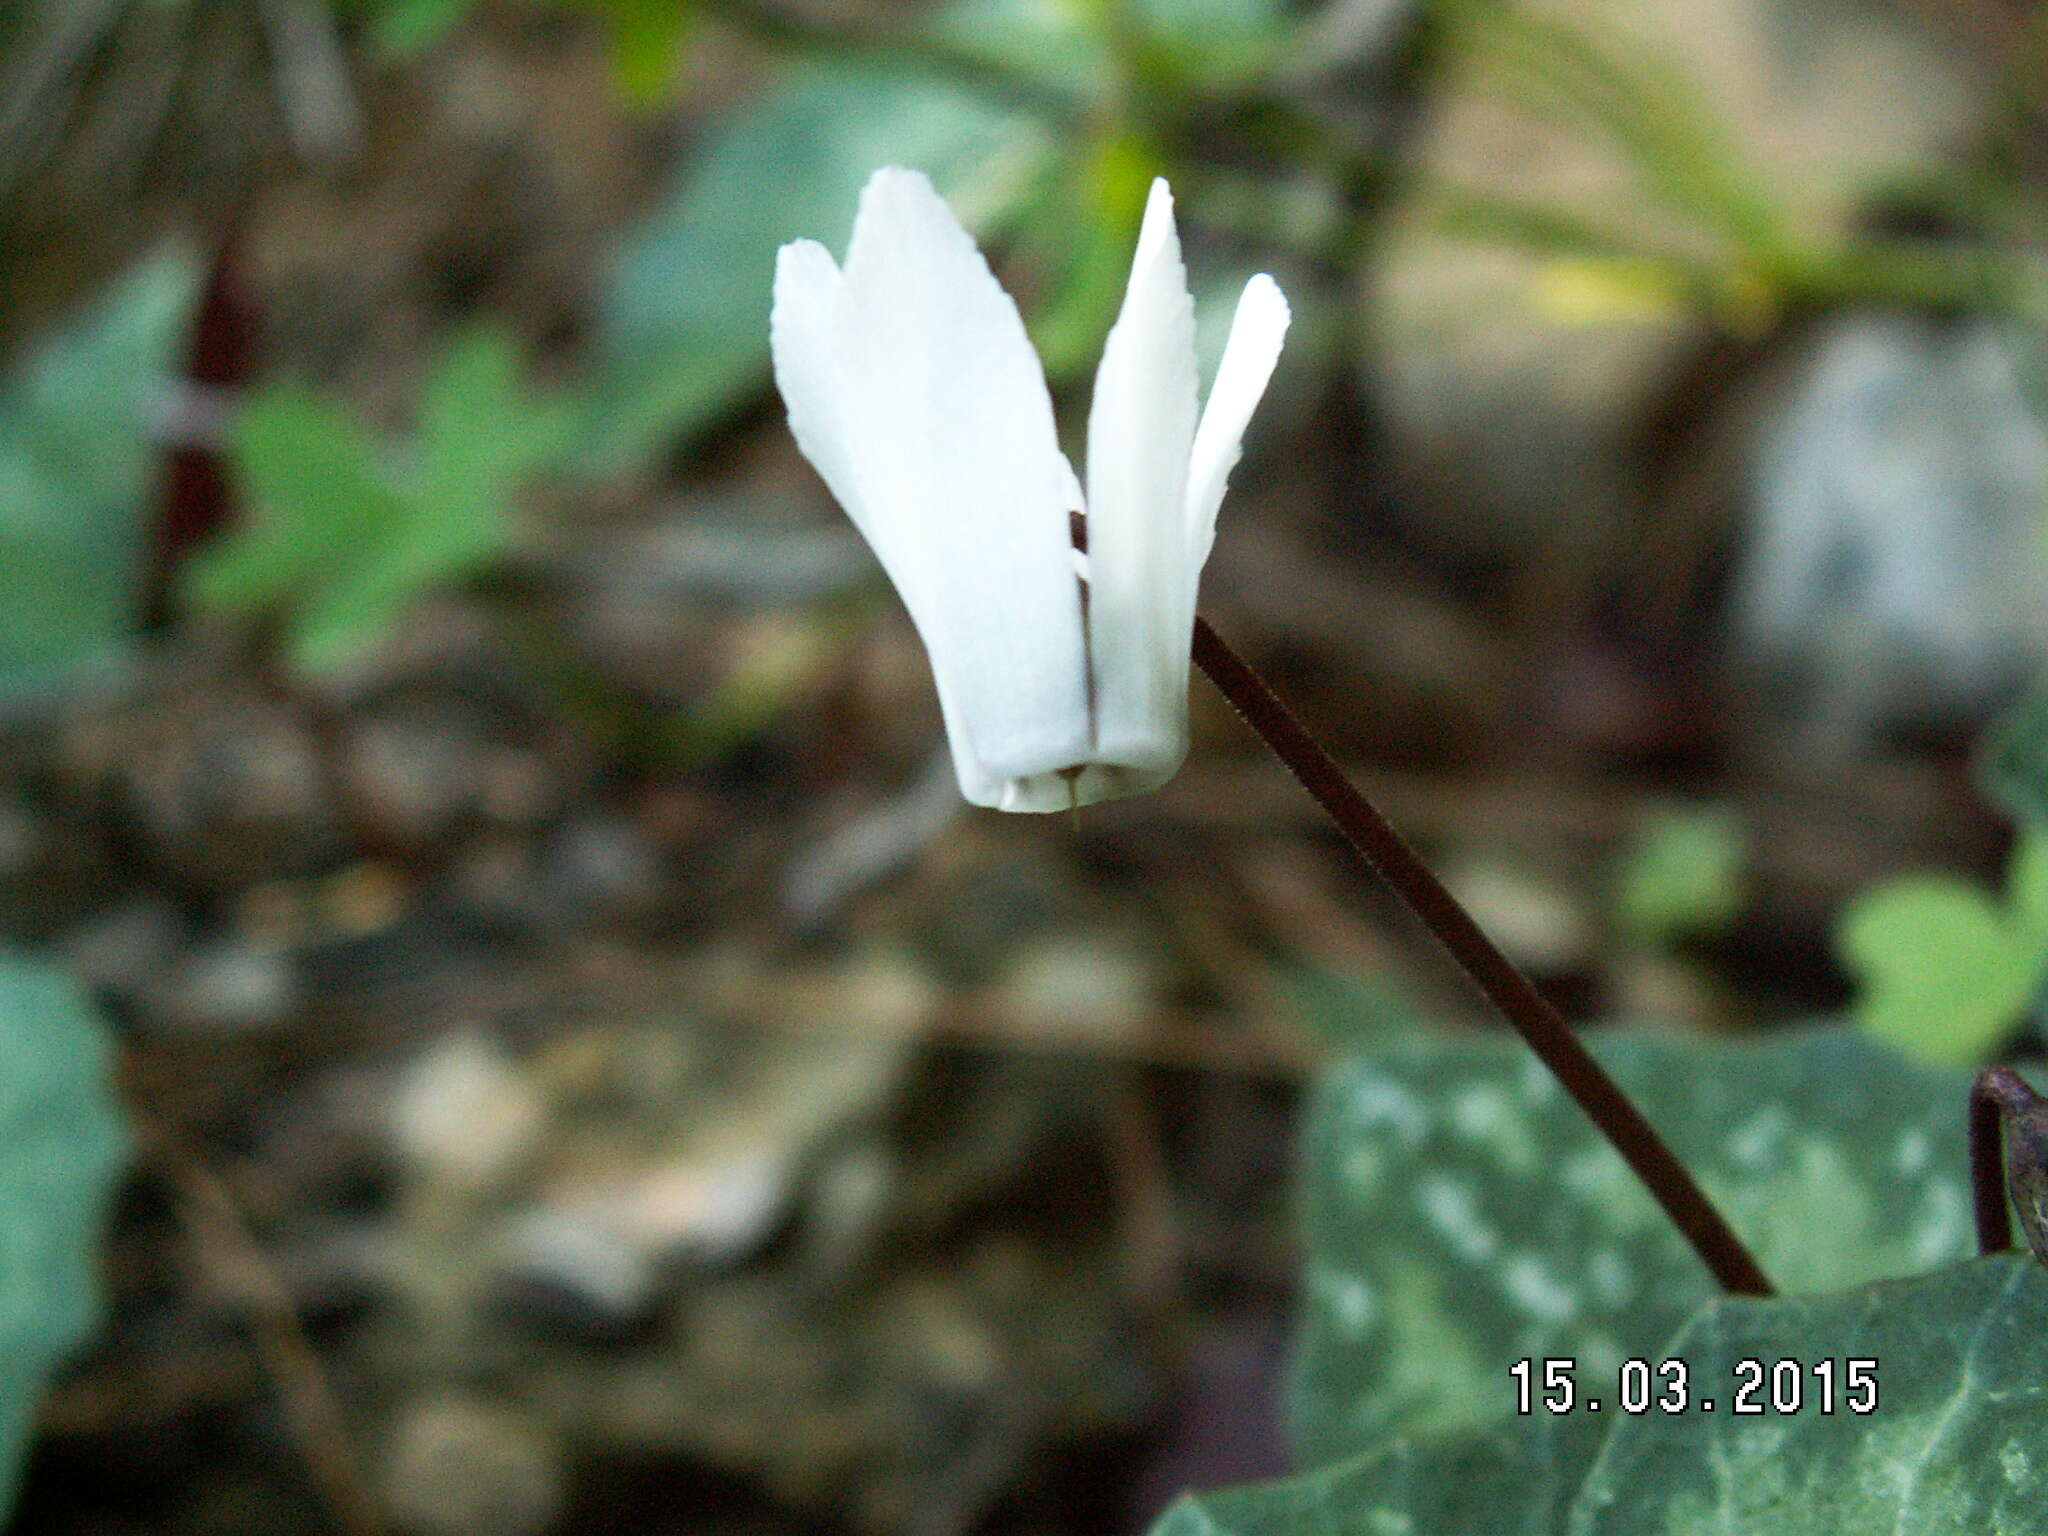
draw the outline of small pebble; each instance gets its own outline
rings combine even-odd
[[[482,813],[491,820],[510,827],[536,824],[555,808],[559,796],[546,759],[537,752],[520,748],[505,748],[495,751],[482,766],[479,788]]]
[[[484,745],[459,723],[395,717],[369,720],[354,728],[347,750],[346,771],[357,811],[370,819],[384,835],[413,848],[434,847],[456,833],[481,800]]]
[[[385,1456],[381,1480],[387,1509],[397,1527],[413,1536],[543,1536],[559,1522],[565,1501],[564,1452],[556,1438],[518,1408],[473,1397],[448,1395],[413,1404],[402,1413]]]
[[[546,1111],[541,1098],[519,1066],[496,1040],[472,1030],[451,1034],[430,1047],[412,1065],[394,1092],[390,1109],[393,1140],[400,1152],[428,1179],[459,1191],[482,1192],[506,1180],[533,1150],[544,1128]]]
[[[1091,940],[1057,939],[1033,946],[1011,967],[999,991],[1003,1011],[1023,1030],[1052,1037],[1092,1036],[1114,1038],[1129,1037],[1145,1027],[1155,991],[1148,967],[1131,953]]]
[[[218,1032],[250,1032],[274,1028],[284,1023],[297,998],[296,969],[289,954],[249,943],[237,937],[208,942],[190,951],[176,963],[154,1000],[156,1012],[177,1027]]]

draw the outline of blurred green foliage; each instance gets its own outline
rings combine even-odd
[[[175,365],[197,296],[197,268],[189,254],[176,249],[143,263],[111,285],[88,310],[36,347],[0,379],[0,598],[0,697],[75,679],[80,668],[117,660],[138,624],[147,544],[147,508],[161,478],[161,424]]]
[[[1050,140],[1029,118],[980,100],[958,85],[873,73],[852,65],[807,66],[723,123],[709,142],[681,168],[675,187],[624,244],[597,318],[592,390],[579,436],[587,461],[601,471],[692,436],[763,384],[767,366],[767,322],[775,252],[785,241],[807,235],[842,246],[860,188],[876,166],[895,162],[926,170],[971,226],[984,228],[1006,216],[1043,165]]]
[[[599,312],[590,415],[581,434],[590,463],[600,471],[692,438],[761,386],[767,374],[766,316],[776,248],[792,238],[816,237],[841,254],[859,190],[876,166],[899,163],[925,171],[973,231],[1008,241],[1028,324],[1056,385],[1090,370],[1122,296],[1131,247],[1151,177],[1180,169],[1167,149],[1200,92],[1231,88],[1278,55],[1287,35],[1275,0],[1027,5],[1014,0],[962,0],[858,47],[845,32],[774,32],[798,54],[777,85],[721,123],[638,230],[628,235]],[[716,3],[706,13],[759,30],[760,11]]]
[[[1993,893],[1967,880],[1940,874],[1912,874],[1862,894],[1842,917],[1836,936],[1841,959],[1859,986],[1853,1016],[1866,1030],[1925,1060],[1955,1064],[1981,1064],[2038,1009],[2048,973],[2048,694],[2037,693],[2010,710],[1987,734],[1977,766],[1986,795],[2013,815],[2022,829],[2009,860],[2004,893]]]
[[[605,22],[618,83],[627,97],[642,105],[656,105],[670,93],[682,56],[684,43],[695,23],[699,8],[688,0],[550,0],[558,8],[595,15]],[[366,20],[376,49],[389,59],[405,59],[437,43],[475,8],[478,0],[351,0],[348,8]]]
[[[43,1392],[53,1371],[96,1327],[100,1310],[98,1240],[115,1181],[127,1158],[127,1141],[111,1087],[108,1042],[103,1025],[73,982],[53,967],[15,955],[0,953],[0,1519],[11,1502]]]
[[[252,388],[236,412],[229,447],[232,477],[246,517],[190,565],[189,598],[201,608],[278,620],[289,662],[309,674],[328,671],[362,655],[421,595],[483,572],[511,546],[513,499],[521,487],[563,458],[573,417],[563,402],[534,395],[522,382],[516,346],[501,329],[477,325],[452,339],[427,375],[411,438],[386,445],[341,407],[288,384]]]
[[[1865,1030],[1924,1060],[1960,1065],[1980,1064],[2022,1024],[2048,972],[2048,836],[2030,833],[2015,847],[2002,897],[1956,877],[1932,874],[1906,876],[1861,895],[1843,916],[1837,935],[1841,957],[1859,986],[1853,1016]]]
[[[2040,1536],[2048,1527],[2036,1469],[2048,1462],[2048,1415],[2040,1411],[2048,1369],[2048,1276],[2029,1256],[2008,1254],[1949,1266],[1924,1276],[1806,1298],[1713,1301],[1675,1331],[1632,1351],[1651,1365],[1650,1412],[1620,1411],[1617,1374],[1577,1357],[1576,1390],[1603,1405],[1557,1417],[1539,1406],[1531,1416],[1479,1428],[1394,1440],[1346,1461],[1278,1483],[1192,1496],[1166,1515],[1153,1536],[1328,1536],[1336,1531],[1414,1536],[1671,1536],[1708,1531],[1804,1536],[1873,1531]],[[1536,1354],[1539,1384],[1544,1349],[1520,1348],[1494,1362],[1489,1386],[1504,1418],[1516,1392],[1506,1367],[1523,1354]],[[1654,1405],[1670,1384],[1659,1365],[1682,1362],[1692,1411],[1669,1413]],[[1854,1412],[1847,1361],[1869,1361],[1875,1411]],[[1751,1377],[1745,1362],[1760,1362],[1764,1375],[1748,1415],[1737,1415],[1734,1395]],[[1770,1393],[1792,1401],[1778,1362],[1797,1375],[1798,1412],[1778,1412]],[[1834,1395],[1824,1403],[1817,1367],[1831,1369]]]
[[[1378,178],[1369,150],[1304,110],[1277,83],[1303,43],[1302,25],[1274,0],[1058,0],[961,0],[886,23],[746,0],[534,0],[602,15],[637,94],[659,94],[698,21],[746,35],[787,56],[781,74],[723,116],[681,162],[669,190],[625,237],[600,296],[570,439],[577,472],[605,478],[692,443],[760,391],[767,377],[767,313],[776,248],[803,235],[840,247],[866,176],[886,162],[925,169],[971,227],[996,247],[1056,386],[1085,377],[1120,301],[1135,228],[1151,176],[1166,172],[1197,220],[1210,205],[1230,220],[1320,178],[1329,211],[1348,206],[1338,189]],[[1918,253],[1847,247],[1802,227],[1678,63],[1649,45],[1498,0],[1425,0],[1423,16],[1447,38],[1436,54],[1481,58],[1502,90],[1606,143],[1634,167],[1650,198],[1708,237],[1672,244],[1597,225],[1576,209],[1524,206],[1442,185],[1417,189],[1442,217],[1475,236],[1525,245],[1557,258],[1564,302],[1694,304],[1744,327],[1787,305],[1859,295],[1924,298]],[[191,590],[213,606],[291,612],[292,654],[316,670],[356,650],[424,586],[472,571],[504,545],[505,525],[492,510],[446,506],[330,407],[304,398],[253,402],[238,438],[237,467],[269,513],[198,572]],[[1648,843],[1623,883],[1622,922],[1647,943],[1719,922],[1728,862],[1710,827],[1670,828]],[[377,45],[389,54],[417,53],[467,17],[471,0],[352,0]],[[1307,264],[1366,247],[1342,221],[1377,217],[1369,200],[1288,226]],[[1195,273],[1204,341],[1219,337],[1241,275]],[[1314,341],[1348,331],[1337,315],[1297,326],[1296,373],[1335,362],[1343,349]],[[1314,317],[1322,295],[1304,274],[1296,309]],[[1258,264],[1284,264],[1290,252],[1267,232]],[[423,462],[453,448],[446,436],[421,440]]]
[[[1746,851],[1740,822],[1723,807],[1667,806],[1652,810],[1628,851],[1619,874],[1614,900],[1616,925],[1625,939],[1642,947],[1663,947],[1686,938],[1711,937],[1725,931],[1740,912],[1745,901],[1744,870]]]
[[[1444,28],[1446,53],[1481,61],[1502,94],[1608,148],[1630,171],[1647,207],[1663,215],[1652,228],[1629,213],[1599,213],[1454,185],[1422,184],[1417,195],[1443,226],[1471,238],[1612,268],[1616,280],[1639,292],[1671,292],[1732,330],[1754,333],[1787,312],[1861,303],[2012,313],[2037,321],[2048,318],[2048,263],[1997,240],[1898,236],[1870,227],[1818,227],[1783,191],[1783,178],[1755,161],[1682,59],[1680,38],[1656,39],[1627,24],[1602,28],[1512,0],[1423,0]],[[1868,188],[1870,198],[1900,190],[1889,185]],[[1949,219],[1967,218],[1969,209],[1947,207]]]

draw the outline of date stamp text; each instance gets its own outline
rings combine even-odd
[[[1878,1408],[1878,1361],[1868,1358],[1736,1359],[1726,1376],[1711,1381],[1680,1359],[1624,1359],[1611,1380],[1597,1385],[1585,1380],[1574,1358],[1519,1359],[1509,1369],[1518,1414],[1618,1411],[1626,1415],[1724,1413],[1738,1416],[1789,1415],[1801,1413],[1871,1415]]]

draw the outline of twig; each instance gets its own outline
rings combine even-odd
[[[1192,658],[1371,865],[1522,1036],[1644,1184],[1728,1293],[1766,1297],[1773,1289],[1755,1261],[1682,1164],[1551,1005],[1497,947],[1385,819],[1366,801],[1266,684],[1200,616],[1194,626]]]
[[[246,1303],[254,1346],[275,1386],[311,1478],[345,1536],[385,1536],[386,1528],[366,1483],[316,1355],[304,1331],[289,1292],[266,1259],[226,1184],[159,1122],[131,1105],[131,1118],[139,1138],[176,1190],[182,1215],[203,1256]]]

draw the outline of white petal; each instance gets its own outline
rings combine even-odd
[[[1056,773],[1089,757],[1087,662],[1078,590],[1070,559],[1068,472],[1057,445],[1050,396],[1019,315],[968,236],[922,174],[889,167],[874,174],[863,193],[842,280],[846,349],[838,399],[843,468],[833,467],[833,437],[810,411],[821,473],[848,479],[854,500],[846,504],[903,594],[930,654],[963,794],[982,805],[1014,797],[1009,781]]]
[[[1193,571],[1198,574],[1213,545],[1217,516],[1229,474],[1240,457],[1243,434],[1275,367],[1290,320],[1289,307],[1276,282],[1264,273],[1254,276],[1243,291],[1194,442],[1187,483],[1186,520]]]
[[[1185,499],[1198,404],[1193,312],[1166,182],[1152,185],[1122,310],[1108,338],[1096,379],[1088,432],[1089,639],[1095,691],[1096,759],[1164,780],[1185,757],[1189,649],[1194,586],[1186,557]]]
[[[770,332],[775,380],[786,406],[794,439],[860,530],[872,540],[870,512],[858,482],[854,427],[847,418],[856,389],[854,360],[850,357],[842,275],[826,249],[816,241],[800,240],[782,246],[777,255]]]

